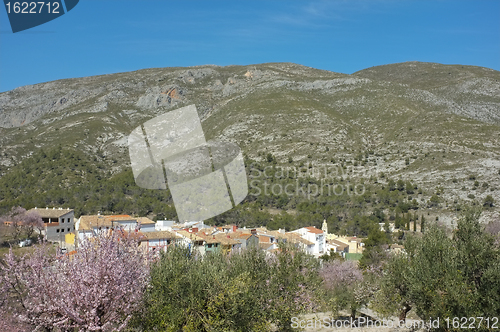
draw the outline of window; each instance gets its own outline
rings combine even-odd
[[[56,233],[59,233],[61,231],[58,229],[56,229]]]
[[[61,218],[61,223],[64,223],[64,218]]]
[[[61,233],[64,233],[64,229],[61,229]]]
[[[67,232],[70,232],[70,228],[67,228]]]

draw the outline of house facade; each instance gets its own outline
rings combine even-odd
[[[150,232],[139,232],[140,247],[147,251],[167,251],[168,248],[173,245],[180,241],[181,237],[174,232],[164,231],[152,231]]]
[[[58,241],[65,242],[65,235],[75,232],[74,209],[52,208],[39,208],[35,207],[27,212],[34,212],[38,213],[41,217],[44,224],[44,235],[47,241]]]
[[[304,227],[291,232],[296,233],[300,235],[304,239],[313,243],[313,245],[307,246],[306,252],[316,257],[323,255],[326,251],[326,238],[323,231],[313,226],[308,227]]]

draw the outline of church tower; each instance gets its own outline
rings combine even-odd
[[[328,234],[328,226],[326,220],[326,218],[323,222],[322,227],[322,231],[324,232],[325,236]]]

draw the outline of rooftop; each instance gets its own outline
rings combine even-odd
[[[308,226],[310,227],[305,227],[305,229],[306,229],[311,233],[319,234],[323,234],[323,231],[313,226]]]
[[[107,216],[99,215],[85,215],[80,217],[80,221],[78,231],[90,230],[93,228],[106,227],[110,228],[115,227],[120,225],[120,222],[124,222],[128,221],[135,222],[139,222],[143,225],[152,224],[156,223],[150,219],[146,217],[141,217],[135,218],[128,215],[111,215]]]
[[[36,207],[26,212],[36,212],[43,218],[58,218],[75,211],[72,209],[66,209],[58,208],[56,209],[55,207],[51,208],[45,207],[47,208],[38,208]]]

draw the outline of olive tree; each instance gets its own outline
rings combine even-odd
[[[422,236],[410,236],[405,242],[405,251],[391,258],[385,268],[380,290],[374,303],[377,310],[388,313],[392,311],[398,312],[401,320],[404,320],[409,309],[414,307],[418,316],[425,320],[438,318],[443,319],[457,317],[496,317],[500,311],[500,249],[494,243],[494,239],[479,222],[480,211],[468,209],[460,218],[456,229],[450,238],[444,228],[431,224]]]

